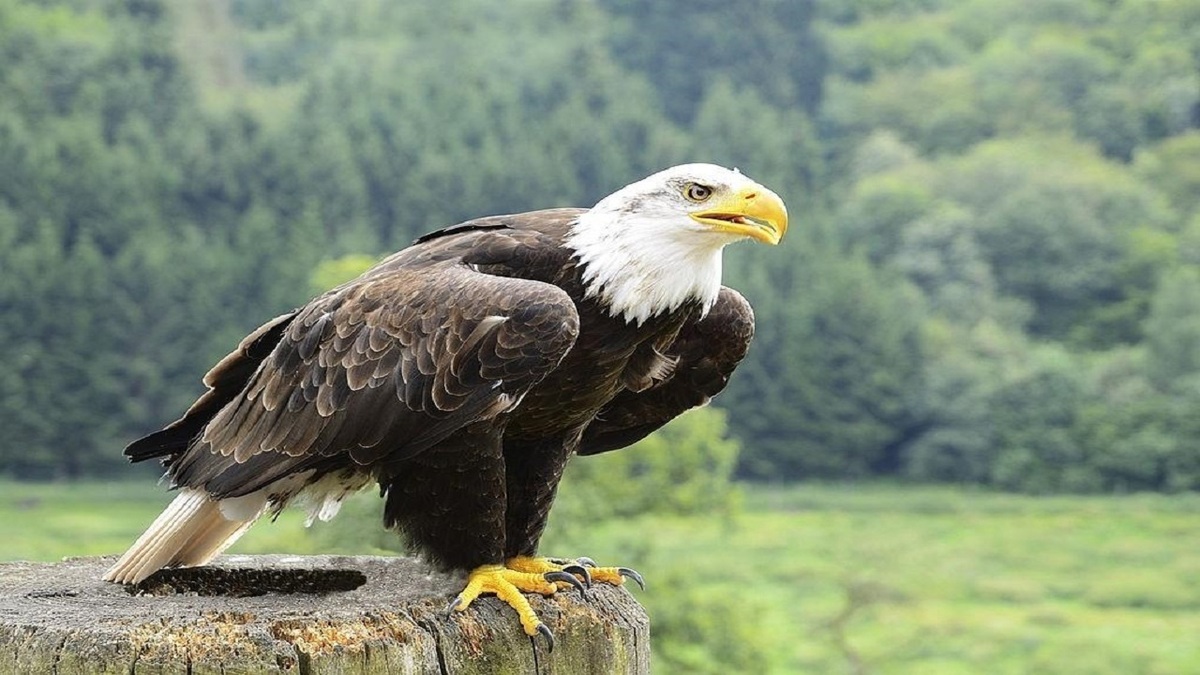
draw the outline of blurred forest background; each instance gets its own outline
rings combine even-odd
[[[687,415],[637,451],[573,463],[547,544],[657,572],[644,599],[654,618],[656,665],[665,672],[1183,672],[1200,660],[1200,559],[1188,553],[1200,504],[1195,494],[1114,498],[1113,493],[1194,493],[1200,481],[1200,0],[508,0],[204,0],[0,0],[0,479],[16,516],[0,518],[0,559],[118,551],[156,513],[165,494],[104,486],[93,479],[155,475],[156,467],[129,468],[119,452],[127,442],[176,418],[201,391],[200,376],[248,331],[437,227],[488,214],[590,203],[659,168],[693,160],[736,166],[784,196],[793,222],[781,248],[731,246],[725,279],[754,303],[760,328],[750,354],[715,407]],[[389,549],[370,500],[348,509],[362,529],[324,530],[287,550]],[[12,480],[92,479],[91,485],[25,487]],[[242,550],[279,550],[280,541],[254,531]],[[995,492],[1092,494],[1028,501]],[[720,569],[679,570],[679,561],[713,557]],[[789,488],[802,479],[876,486]]]
[[[675,162],[708,161],[739,167],[785,196],[795,223],[782,249],[732,247],[726,279],[754,302],[761,328],[748,360],[718,402],[743,449],[735,471],[750,480],[877,477],[978,484],[1023,491],[1189,490],[1200,486],[1200,111],[1200,3],[1183,0],[894,0],[659,3],[646,0],[454,0],[432,4],[363,0],[169,2],[162,0],[0,0],[0,337],[7,359],[0,373],[0,473],[19,478],[82,477],[127,472],[118,448],[177,416],[201,389],[198,377],[248,330],[339,280],[338,270],[403,246],[423,232],[471,217],[562,205],[586,205],[628,182]]]

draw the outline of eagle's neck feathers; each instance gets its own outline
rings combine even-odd
[[[717,299],[721,284],[723,247],[735,238],[664,226],[662,219],[652,212],[606,209],[604,202],[579,217],[566,238],[566,245],[573,250],[580,267],[586,297],[597,298],[612,316],[640,325],[650,318],[675,311],[691,302],[699,302],[705,315]]]

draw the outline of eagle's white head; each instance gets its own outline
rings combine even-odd
[[[579,260],[588,297],[599,297],[612,315],[640,325],[650,317],[679,309],[686,301],[700,301],[706,313],[716,300],[721,285],[722,249],[730,243],[748,238],[777,245],[787,229],[786,207],[777,194],[734,170],[710,164],[687,164],[669,168],[625,187],[601,200],[575,222],[565,242]]]

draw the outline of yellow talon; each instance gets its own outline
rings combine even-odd
[[[619,586],[624,584],[625,577],[618,572],[620,568],[614,567],[598,567],[589,570],[593,580]]]
[[[522,591],[538,593],[544,595],[553,595],[557,590],[557,584],[546,580],[541,574],[510,569],[500,565],[482,565],[469,574],[467,584],[463,591],[457,596],[448,609],[454,611],[465,611],[478,596],[487,593],[494,594],[517,612],[523,628],[528,635],[534,636],[543,631],[541,622],[527,599],[522,595]]]
[[[483,594],[494,594],[517,612],[524,630],[530,636],[543,634],[553,649],[553,634],[539,619],[523,592],[531,592],[549,596],[561,588],[575,588],[585,597],[585,588],[595,580],[615,585],[623,584],[625,578],[631,578],[644,588],[642,577],[635,571],[622,567],[597,567],[590,559],[582,558],[578,561],[556,561],[548,558],[518,556],[508,560],[505,565],[483,565],[471,571],[464,589],[447,607],[447,612],[466,610],[474,600]]]
[[[623,585],[626,578],[632,579],[644,590],[644,580],[638,572],[629,568],[621,567],[597,567],[590,558],[581,558],[577,561],[566,561],[556,562],[547,558],[520,556],[507,560],[507,566],[511,569],[527,572],[543,573],[565,571],[583,577],[589,587],[594,580],[618,586]]]

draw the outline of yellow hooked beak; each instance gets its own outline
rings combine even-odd
[[[758,184],[751,184],[724,196],[715,196],[710,204],[705,204],[705,209],[689,214],[692,218],[717,232],[745,236],[767,244],[777,245],[787,230],[787,211],[782,199],[772,191]]]

